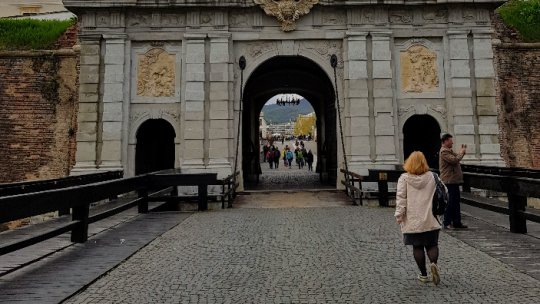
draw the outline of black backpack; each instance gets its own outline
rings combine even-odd
[[[432,212],[435,217],[439,216],[444,214],[447,206],[449,198],[448,199],[448,194],[442,182],[436,173],[432,172],[433,175],[436,183],[436,187],[432,202]]]

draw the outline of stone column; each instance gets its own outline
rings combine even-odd
[[[493,63],[493,52],[491,42],[492,30],[484,30],[482,31],[473,31],[473,48],[475,71],[476,110],[478,118],[478,128],[480,149],[478,152],[482,162],[487,162],[487,165],[505,165],[500,155],[499,130],[497,119],[497,111],[495,98],[496,94],[495,87],[495,75]]]
[[[77,119],[78,119],[76,163],[70,173],[74,175],[89,173],[97,170],[96,164],[97,158],[97,152],[96,148],[97,140],[98,114],[98,106],[100,99],[99,85],[100,81],[101,43],[101,35],[97,34],[80,34],[79,39],[81,48],[80,52],[79,107]]]
[[[102,137],[101,160],[100,168],[108,170],[115,170],[122,169],[122,134],[124,87],[124,62],[126,34],[119,34],[109,35],[102,35],[105,41],[103,88],[102,123]]]
[[[367,51],[366,37],[368,33],[360,32],[348,32],[345,41],[344,71],[345,101],[349,106],[349,117],[345,117],[346,125],[350,127],[349,134],[349,139],[347,147],[347,153],[350,153],[349,164],[350,170],[356,170],[366,163],[371,163],[370,154],[370,116],[368,96]]]
[[[391,63],[392,58],[390,46],[391,44],[391,32],[372,32],[372,58],[373,98],[373,106],[375,142],[375,154],[377,163],[382,164],[397,164],[398,160],[397,155],[395,139],[396,132],[395,115],[393,100],[392,72]]]
[[[231,33],[208,33],[210,40],[209,72],[209,96],[210,102],[209,117],[209,131],[208,135],[209,143],[208,166],[213,172],[217,172],[225,177],[232,172],[229,151],[229,145],[233,139],[233,117],[229,111],[229,103],[233,95],[229,93],[232,82],[232,76],[229,72],[232,64],[231,56],[229,51]]]
[[[205,42],[206,34],[190,33],[184,34],[185,56],[185,71],[186,78],[185,83],[184,98],[185,102],[184,109],[184,117],[183,136],[184,142],[183,147],[183,157],[181,167],[186,170],[200,170],[205,168],[205,74],[205,63],[206,53]]]
[[[448,109],[449,116],[453,116],[448,125],[449,130],[442,130],[443,132],[447,131],[451,133],[455,136],[454,140],[456,148],[460,147],[465,142],[468,146],[466,158],[471,159],[475,157],[476,150],[475,141],[475,134],[474,113],[472,97],[470,59],[469,53],[467,31],[447,31],[450,65],[450,98],[452,103]]]

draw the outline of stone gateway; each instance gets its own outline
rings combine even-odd
[[[81,53],[80,84],[76,164],[71,174],[103,170],[123,169],[128,175],[178,166],[185,172],[216,172],[223,178],[234,170],[238,143],[238,167],[244,180],[257,174],[259,146],[259,113],[265,102],[277,93],[297,93],[309,100],[317,115],[317,170],[332,184],[337,185],[339,169],[344,167],[343,152],[347,157],[349,169],[361,173],[368,168],[391,168],[402,163],[411,151],[422,150],[433,164],[439,147],[438,137],[442,131],[455,134],[456,144],[466,143],[469,147],[464,163],[502,165],[495,98],[491,19],[492,10],[503,1],[414,1],[322,0],[224,0],[152,0],[94,1],[64,0],[65,6],[79,16]],[[339,58],[335,71],[329,62],[332,54]],[[239,60],[243,56],[246,60],[245,70],[240,69]],[[343,137],[339,127],[340,120],[343,126]]]

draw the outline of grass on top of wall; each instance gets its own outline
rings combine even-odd
[[[45,20],[23,19],[0,19],[0,50],[31,50],[48,49],[52,48],[58,39],[71,25],[75,24],[76,20],[75,19],[67,20]]]
[[[511,0],[506,3],[497,9],[504,22],[509,26],[517,30],[525,42],[540,42],[540,0]]]

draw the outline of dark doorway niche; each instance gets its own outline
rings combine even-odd
[[[404,159],[407,159],[410,154],[414,151],[420,151],[424,153],[430,167],[438,169],[438,154],[441,146],[440,137],[441,130],[437,121],[431,115],[414,115],[405,122],[403,129],[404,139],[403,143],[404,151]]]
[[[172,126],[164,119],[151,119],[144,122],[139,128],[137,132],[135,171],[137,175],[161,170],[174,168],[175,156],[175,147],[174,142],[175,136],[175,132]]]

